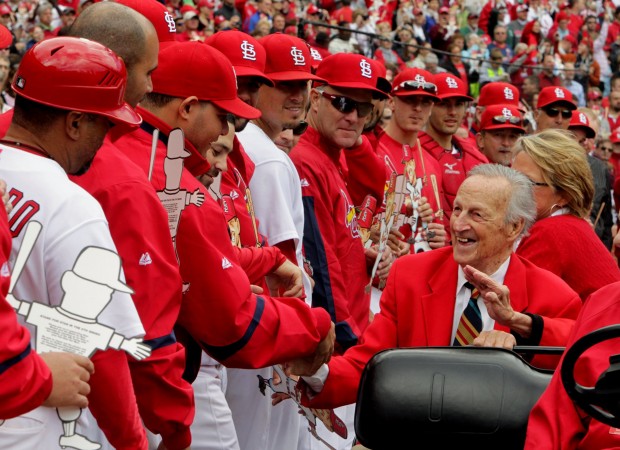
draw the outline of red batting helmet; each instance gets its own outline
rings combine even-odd
[[[126,68],[121,58],[102,44],[81,38],[73,37],[56,37],[41,41],[30,49],[23,57],[13,80],[12,87],[17,94],[35,102],[66,110],[71,110],[106,116],[113,122],[131,125],[140,125],[141,118],[124,100],[127,76]]]

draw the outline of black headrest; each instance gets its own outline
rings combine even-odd
[[[465,448],[507,450],[523,448],[529,412],[550,381],[552,372],[534,368],[518,355],[510,351],[496,348],[464,347],[430,347],[422,348],[391,349],[379,353],[370,360],[363,372],[358,394],[355,422],[356,435],[361,444],[374,450],[401,448],[403,441],[432,442],[435,448]]]

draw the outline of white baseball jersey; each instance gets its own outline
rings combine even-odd
[[[306,294],[306,302],[311,306],[311,284],[303,266],[302,244],[304,221],[304,215],[299,175],[294,165],[286,153],[278,148],[270,138],[255,124],[249,123],[243,131],[238,134],[238,138],[255,165],[255,170],[249,183],[260,233],[266,236],[270,246],[289,240],[294,240],[298,267],[302,268],[304,290]],[[294,402],[284,402],[275,408],[270,405],[270,391],[263,397],[251,382],[257,378],[248,374],[254,373],[270,379],[273,375],[271,367],[255,371],[229,369],[229,386],[227,396],[234,418],[241,449],[285,450],[297,447],[301,417]],[[254,397],[254,405],[260,413],[241,406]],[[241,382],[248,385],[241,387]]]
[[[8,219],[13,237],[11,257],[9,261],[12,268],[22,243],[25,225],[30,221],[37,221],[42,225],[42,229],[22,272],[16,282],[13,293],[17,300],[53,306],[59,306],[65,294],[61,282],[62,275],[73,268],[78,256],[87,247],[100,247],[116,252],[103,211],[96,200],[81,188],[69,180],[63,169],[53,160],[0,144],[0,179],[5,179],[14,207]],[[0,428],[0,447],[14,450],[39,448],[51,449],[58,448],[62,426],[55,408],[40,407],[20,417],[6,421]],[[97,322],[126,337],[142,336],[144,331],[130,294],[115,291],[109,303],[97,318]],[[35,348],[36,328],[26,323],[23,316],[19,316],[20,322],[30,329],[32,340],[31,345]]]

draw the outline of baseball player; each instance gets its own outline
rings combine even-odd
[[[191,205],[183,210],[177,234],[177,247],[182,278],[191,285],[184,297],[178,323],[209,354],[227,366],[260,367],[302,356],[318,354],[316,360],[328,359],[331,323],[323,312],[310,309],[301,301],[289,299],[285,300],[251,294],[249,281],[238,261],[237,254],[230,242],[224,216],[220,207],[208,194],[201,206]],[[227,112],[244,117],[254,118],[260,113],[237,98],[234,71],[224,55],[211,47],[198,42],[170,44],[160,52],[158,69],[153,74],[153,92],[147,95],[138,108],[145,121],[139,129],[118,139],[117,143],[146,173],[150,164],[152,145],[156,149],[151,182],[158,191],[163,190],[165,181],[163,165],[169,135],[174,128],[181,128],[185,134],[185,149],[191,153],[205,152],[216,138],[228,131]],[[203,185],[185,168],[181,177],[181,188],[189,192],[197,188],[206,193]],[[159,129],[159,138],[153,141],[153,133]],[[180,72],[179,67],[189,68]]]
[[[371,100],[373,95],[386,96],[378,87],[378,74],[364,56],[352,54],[335,54],[324,59],[319,65],[316,74],[327,82],[315,87],[310,92],[311,105],[308,115],[308,129],[290,155],[302,181],[302,190],[305,220],[303,243],[305,252],[313,267],[315,284],[313,292],[313,304],[322,306],[330,312],[336,325],[337,351],[342,353],[357,342],[358,338],[369,323],[370,311],[370,297],[365,287],[371,282],[368,274],[367,254],[362,243],[353,202],[348,191],[345,176],[340,165],[342,149],[355,148],[368,143],[361,136],[364,124],[373,107]],[[350,405],[339,414],[350,430],[348,441],[338,443],[338,448],[350,447],[353,434],[354,405]],[[391,251],[377,268],[379,277],[387,276],[391,262]],[[376,252],[368,260],[372,268],[376,256]]]
[[[180,309],[182,297],[182,283],[167,224],[168,217],[145,173],[115,146],[110,132],[87,173],[70,178],[99,200],[109,223],[110,231],[122,259],[127,283],[134,289],[133,299],[146,332],[144,339],[152,349],[151,357],[141,360],[128,357],[134,388],[141,418],[149,431],[160,436],[169,450],[182,450],[189,447],[191,442],[190,426],[194,416],[194,404],[192,386],[181,377],[185,367],[185,354],[183,346],[177,342],[173,330]],[[127,102],[134,107],[152,87],[149,73],[157,66],[158,39],[174,39],[172,33],[164,34],[163,29],[168,30],[166,19],[170,15],[162,4],[153,0],[141,0],[142,10],[160,19],[152,24],[132,8],[111,2],[96,3],[79,15],[71,30],[72,35],[89,38],[105,45],[127,62],[128,75],[133,82],[128,85],[124,95]],[[106,448],[112,448],[100,432],[97,440]],[[111,130],[117,134],[124,130]]]
[[[116,252],[103,211],[93,198],[67,179],[67,174],[78,174],[87,170],[112,123],[127,126],[137,126],[142,120],[123,99],[127,77],[126,69],[121,59],[103,45],[84,39],[62,37],[43,41],[34,47],[24,56],[12,84],[17,96],[11,124],[1,144],[0,162],[0,176],[6,180],[13,208],[8,220],[13,239],[10,264],[14,264],[21,247],[26,224],[37,220],[42,226],[39,238],[33,246],[28,260],[12,293],[18,299],[32,299],[45,305],[58,306],[63,298],[62,275],[73,267],[80,253],[87,247],[93,246]],[[91,379],[90,408],[110,440],[118,448],[146,449],[146,438],[139,417],[125,356],[121,352],[99,351],[92,356],[96,371]],[[0,447],[13,449],[56,448],[60,445],[58,435],[59,419],[55,409],[43,407],[6,422],[0,427]],[[142,336],[144,331],[129,293],[115,291],[109,304],[98,317],[98,322],[129,338]],[[75,448],[93,448],[86,437],[70,444]],[[99,84],[103,78],[109,81],[104,85]]]

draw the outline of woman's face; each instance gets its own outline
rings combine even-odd
[[[539,21],[535,21],[533,24],[532,28],[532,32],[536,33],[540,33],[541,29],[540,23]]]

